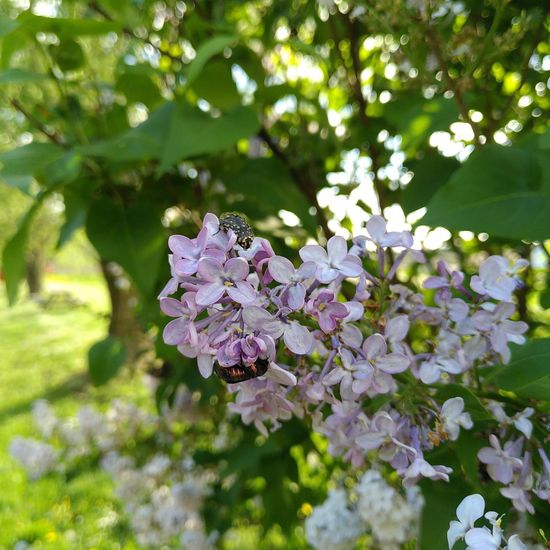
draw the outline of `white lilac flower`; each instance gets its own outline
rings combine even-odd
[[[458,520],[451,521],[447,533],[447,537],[449,549],[452,549],[458,540],[464,539],[467,545],[467,550],[501,550],[501,545],[504,538],[500,522],[497,512],[491,511],[484,513],[485,507],[485,502],[482,496],[478,494],[473,494],[464,498],[459,505],[456,512]],[[527,548],[519,538],[519,536],[514,534],[508,538],[508,545],[502,548],[502,550],[525,550]],[[492,528],[491,530],[487,526],[477,527],[474,524],[483,517],[488,521]]]
[[[322,247],[318,245],[307,245],[301,248],[299,252],[300,256],[304,262],[313,262],[316,266],[316,279],[322,283],[329,283],[340,277],[356,277],[360,275],[363,270],[360,260],[355,256],[348,253],[347,245],[345,239],[340,236],[334,236],[329,239],[326,250]]]
[[[511,354],[508,344],[511,343],[522,344],[526,341],[523,335],[528,329],[528,324],[522,321],[511,321],[510,317],[514,315],[516,309],[514,304],[507,302],[503,302],[496,305],[492,303],[487,303],[482,305],[482,310],[476,312],[472,317],[472,322],[475,328],[485,333],[488,333],[492,348],[499,354],[505,363],[509,362]]]
[[[460,396],[446,400],[442,406],[440,416],[442,429],[448,436],[451,441],[457,441],[461,427],[465,429],[471,429],[473,426],[473,422],[469,413],[464,412],[464,401]]]
[[[32,404],[32,413],[34,422],[42,436],[47,439],[52,436],[59,422],[52,409],[48,401],[44,399],[39,399]]]
[[[473,276],[471,280],[471,286],[474,291],[481,295],[487,295],[492,298],[498,300],[509,301],[512,299],[512,295],[518,284],[515,278],[516,273],[528,265],[527,260],[518,260],[511,263],[505,257],[495,255],[488,258],[481,264],[479,271],[479,275]]]
[[[144,466],[142,470],[145,475],[152,477],[160,477],[169,469],[171,465],[171,461],[169,457],[165,455],[161,454],[157,454]]]
[[[322,505],[315,507],[312,513],[305,521],[306,539],[315,550],[346,550],[354,548],[356,540],[363,531],[362,521],[356,511],[351,509],[349,505],[346,492],[342,489],[337,489],[329,492],[328,498]]]
[[[59,455],[59,451],[50,445],[34,439],[19,437],[15,437],[11,442],[9,448],[9,452],[12,457],[19,462],[26,471],[31,479],[38,479],[44,475],[54,470],[58,464]]]
[[[449,549],[453,548],[457,541],[464,538],[467,532],[473,528],[476,521],[483,516],[485,508],[485,502],[483,498],[480,494],[473,494],[464,498],[458,506],[456,512],[458,521],[452,519],[447,533],[447,537]]]
[[[522,462],[519,458],[523,441],[523,438],[513,441],[506,442],[503,448],[495,434],[490,434],[489,439],[491,446],[480,449],[477,456],[481,462],[487,465],[487,471],[491,478],[504,484],[510,483],[513,479],[514,471],[519,471],[522,466]]]
[[[401,548],[404,543],[417,537],[418,533],[420,515],[424,502],[418,487],[406,489],[406,498],[388,484],[379,472],[375,470],[368,470],[362,477],[357,487],[358,498],[357,509],[359,514],[370,530],[378,546],[385,549],[396,548]]]

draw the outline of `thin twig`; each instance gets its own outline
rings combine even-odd
[[[331,237],[333,233],[328,226],[328,222],[322,209],[318,202],[316,185],[311,180],[308,176],[294,166],[286,154],[273,139],[266,129],[262,127],[257,136],[260,137],[273,153],[287,168],[296,186],[316,210],[318,222],[327,238]]]
[[[481,138],[482,134],[480,128],[477,123],[472,120],[469,115],[468,109],[465,103],[463,95],[459,85],[450,75],[447,60],[444,55],[439,39],[438,35],[434,28],[427,22],[421,20],[426,34],[427,40],[438,62],[439,66],[443,73],[447,86],[453,93],[454,98],[460,113],[463,119],[470,124],[474,133],[476,144],[479,146],[483,145]]]
[[[66,149],[70,148],[59,135],[53,131],[48,129],[46,125],[45,125],[29,112],[23,106],[17,99],[11,99],[10,102],[13,107],[19,112],[30,122],[32,126],[43,134],[51,141],[56,144]]]
[[[136,34],[131,28],[127,26],[122,26],[122,32],[131,38],[137,39],[150,45],[162,55],[167,57],[175,61],[181,62],[181,56],[174,55],[169,52],[160,50],[158,46],[154,44],[148,36],[142,37]],[[100,6],[96,0],[91,0],[88,4],[89,8],[94,11],[105,19],[112,22],[116,20],[101,6]]]
[[[345,19],[348,30],[348,36],[350,43],[350,48],[352,69],[351,78],[346,66],[346,61],[338,45],[340,41],[335,25],[331,22],[331,28],[338,52],[343,65],[348,75],[348,81],[359,107],[359,118],[361,122],[365,127],[369,126],[370,121],[367,113],[368,103],[363,94],[361,82],[361,66],[359,54],[360,46],[355,30],[353,21],[347,15],[341,15]],[[373,182],[374,190],[377,196],[380,209],[382,213],[386,205],[386,195],[384,187],[377,174],[380,167],[379,154],[374,144],[369,141],[367,147],[367,152],[372,162]]]

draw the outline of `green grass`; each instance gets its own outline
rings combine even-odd
[[[7,308],[4,298],[4,288],[0,289],[0,549],[11,549],[18,540],[33,543],[33,547],[56,550],[73,549],[129,549],[137,548],[122,520],[110,526],[107,518],[122,511],[113,495],[111,482],[106,474],[95,468],[86,468],[69,478],[60,474],[52,474],[38,481],[29,481],[25,473],[8,454],[7,449],[13,436],[37,437],[30,412],[33,401],[39,398],[48,398],[59,417],[72,414],[82,405],[92,403],[103,409],[112,398],[143,395],[142,384],[123,374],[109,385],[99,388],[92,387],[86,374],[86,353],[90,345],[106,334],[107,295],[99,280],[82,278],[78,280],[52,276],[47,281],[47,291],[66,291],[86,304],[74,305],[62,300],[55,301],[46,309],[33,302],[22,300],[13,308]]]

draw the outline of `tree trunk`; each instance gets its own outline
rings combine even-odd
[[[137,319],[135,313],[135,306],[137,303],[137,298],[136,293],[121,269],[117,264],[101,260],[100,263],[103,275],[105,279],[110,297],[111,307],[111,314],[109,326],[109,335],[116,337],[124,343],[127,349],[128,359],[131,363],[139,353],[140,343],[142,342],[143,332]]]
[[[43,287],[43,260],[40,254],[29,254],[26,260],[26,280],[30,295],[32,296],[36,296],[41,294]]]

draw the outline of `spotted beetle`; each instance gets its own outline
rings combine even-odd
[[[267,371],[269,364],[269,360],[258,358],[256,362],[250,365],[247,365],[243,363],[229,367],[223,367],[217,362],[214,363],[214,370],[217,375],[228,384],[238,383],[264,375]]]
[[[234,213],[225,213],[220,216],[219,221],[220,230],[226,232],[230,229],[234,232],[237,237],[237,243],[244,248],[247,249],[251,246],[254,238],[254,234],[251,227],[243,217]]]

